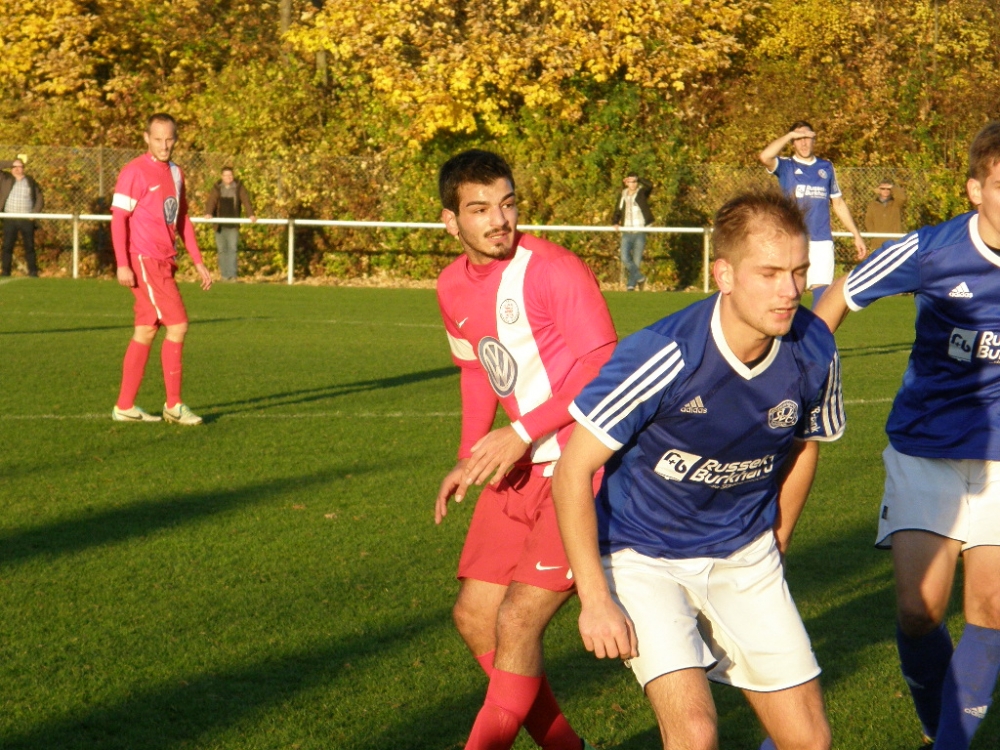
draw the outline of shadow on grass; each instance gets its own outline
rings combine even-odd
[[[114,330],[134,330],[134,324],[127,322],[120,324],[93,326],[43,329],[0,331],[0,336],[31,335],[60,334],[74,334]],[[200,319],[195,321],[198,325],[223,323],[235,321],[251,320],[253,318],[237,317],[221,317],[223,318]]]
[[[225,491],[212,491],[177,494],[157,499],[129,504],[125,507],[105,510],[32,528],[8,532],[0,536],[0,569],[20,564],[35,558],[69,554],[150,534],[161,529],[226,512],[232,509],[266,501],[274,497],[295,492],[343,478],[347,474],[355,476],[370,470],[365,467],[352,466],[343,470],[327,470],[300,477],[278,478]]]
[[[170,683],[139,691],[115,704],[99,706],[42,724],[32,730],[0,739],[0,744],[6,750],[47,750],[77,748],[111,748],[127,750],[162,750],[210,743],[205,736],[231,728],[294,698],[296,694],[318,687],[328,686],[352,693],[351,682],[359,681],[363,660],[377,659],[386,652],[399,649],[400,644],[431,628],[440,627],[450,619],[449,611],[439,610],[408,622],[370,630],[325,646],[264,659],[235,669],[192,675],[179,675]],[[249,740],[247,747],[258,747],[257,740]]]
[[[458,369],[453,366],[435,369],[389,377],[358,381],[315,388],[290,391],[243,399],[206,405],[202,411],[218,414],[233,413],[248,411],[274,406],[283,406],[320,401],[360,393],[404,386],[426,381],[458,376]]]
[[[911,351],[913,346],[913,340],[907,342],[853,347],[846,347],[838,344],[838,349],[842,359],[846,359],[873,356],[880,356],[890,354],[894,354]]]

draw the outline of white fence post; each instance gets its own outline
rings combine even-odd
[[[79,235],[79,214],[73,214],[72,243],[73,250],[72,271],[72,277],[76,280],[79,276],[79,252],[80,248]]]
[[[289,217],[288,224],[288,260],[287,281],[288,285],[294,285],[294,256],[295,252],[294,231],[294,226],[295,220]]]

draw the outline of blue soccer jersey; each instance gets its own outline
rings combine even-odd
[[[973,211],[936,226],[926,227],[886,244],[850,272],[843,290],[848,307],[857,311],[879,298],[902,293],[914,292],[916,305],[915,339],[901,387],[893,404],[886,428],[891,443],[898,452],[917,457],[964,459],[1000,460],[1000,258],[985,245],[978,232],[978,217]]]
[[[841,191],[836,179],[833,164],[829,161],[813,157],[809,162],[803,161],[796,157],[789,158],[779,157],[773,174],[778,178],[782,191],[788,196],[795,199],[804,216],[811,241],[829,241],[833,239],[830,214],[830,199],[840,197]]]
[[[808,310],[797,311],[790,334],[775,340],[766,358],[750,369],[733,354],[722,335],[716,294],[622,340],[611,359],[569,408],[575,419],[615,453],[606,466],[606,474],[596,502],[602,554],[629,547],[646,556],[669,558],[726,557],[775,525],[779,473],[795,439],[834,440],[844,431],[839,361],[833,337],[825,325]]]

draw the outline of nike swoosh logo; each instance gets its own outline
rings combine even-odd
[[[468,316],[461,321],[457,322],[457,326],[460,330],[468,320]]]
[[[149,188],[149,191],[152,192],[160,188],[160,185],[154,185]]]
[[[564,566],[543,566],[540,561],[536,563],[536,570],[543,572],[545,571],[556,570],[561,568]]]

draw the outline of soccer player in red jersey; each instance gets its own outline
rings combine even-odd
[[[436,502],[435,522],[443,521],[450,497],[460,502],[470,486],[489,481],[479,497],[459,563],[460,592],[452,614],[461,636],[490,679],[484,704],[475,721],[466,749],[509,748],[523,725],[538,745],[549,750],[580,750],[586,746],[561,713],[543,672],[542,639],[547,623],[573,593],[574,584],[558,530],[550,491],[552,471],[572,426],[568,405],[610,356],[618,337],[594,275],[577,256],[553,243],[518,232],[513,173],[503,159],[492,153],[475,150],[455,155],[441,169],[439,183],[445,227],[460,243],[464,253],[443,271],[437,282],[438,299],[454,361],[461,369],[462,431],[457,464],[443,480]],[[498,403],[503,406],[512,424],[492,430]]]
[[[112,238],[116,258],[118,283],[132,290],[134,297],[135,329],[124,359],[120,393],[112,414],[114,421],[146,422],[160,421],[160,417],[149,414],[135,404],[153,341],[160,326],[166,326],[166,338],[160,351],[166,392],[163,417],[168,421],[184,425],[195,425],[203,423],[181,400],[182,360],[183,343],[188,327],[187,315],[175,280],[175,239],[179,231],[200,277],[202,289],[209,290],[213,281],[203,262],[188,213],[183,176],[179,167],[169,160],[177,139],[176,122],[169,114],[157,113],[149,118],[144,136],[149,152],[128,163],[119,174],[112,204]]]

